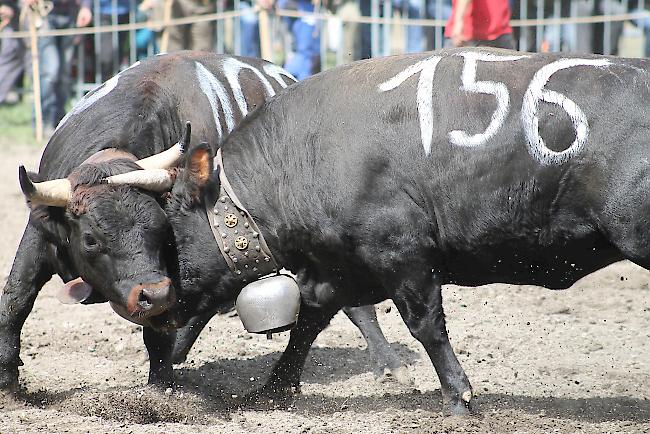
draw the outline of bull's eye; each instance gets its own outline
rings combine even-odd
[[[96,237],[91,234],[87,233],[88,234],[84,234],[83,238],[84,246],[87,250],[92,251],[97,250],[99,247],[99,243]]]

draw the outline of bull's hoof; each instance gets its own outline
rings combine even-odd
[[[176,388],[176,384],[175,383],[173,374],[171,375],[151,375],[150,373],[148,380],[148,385],[159,389],[164,390],[171,388],[172,390]]]
[[[186,362],[187,358],[187,353],[181,352],[177,353],[175,351],[172,355],[172,364],[181,364]]]
[[[4,411],[8,411],[21,408],[25,405],[24,397],[26,394],[25,390],[19,387],[17,387],[10,390],[0,390],[0,414]]]
[[[14,367],[0,367],[0,391],[6,391],[4,392],[14,393],[19,390],[18,369],[18,365]]]
[[[406,366],[399,366],[399,367],[392,369],[384,367],[382,372],[378,375],[375,375],[376,382],[383,383],[395,381],[398,383],[408,387],[414,387],[414,381],[408,370]]]
[[[465,391],[461,396],[454,399],[443,399],[443,414],[446,416],[470,416],[476,413],[473,402],[473,396],[471,391]]]

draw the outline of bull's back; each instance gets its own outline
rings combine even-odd
[[[212,53],[187,51],[156,56],[135,64],[106,82],[80,100],[61,123],[44,151],[39,172],[49,178],[65,176],[89,156],[102,149],[119,148],[142,158],[165,149],[180,139],[185,121],[192,121],[192,143],[207,142],[215,149],[220,141],[250,112],[255,110],[268,98],[295,81],[290,75],[277,66],[259,59],[237,58]]]
[[[437,247],[447,260],[450,275],[465,275],[461,283],[478,284],[493,280],[538,283],[560,288],[604,264],[584,256],[596,246],[603,249],[600,259],[606,263],[620,257],[595,226],[589,207],[594,207],[607,187],[606,157],[621,158],[630,151],[631,142],[615,138],[646,133],[647,114],[639,109],[649,97],[646,61],[590,56],[556,56],[481,49],[449,51],[372,60],[325,72],[299,84],[270,103],[261,124],[283,124],[277,141],[263,145],[272,148],[286,146],[275,162],[280,167],[288,160],[283,176],[293,177],[298,202],[312,203],[311,195],[318,198],[324,215],[335,216],[341,228],[355,227],[357,215],[370,215],[378,207],[420,206],[428,214]],[[309,168],[316,174],[308,179],[294,168]],[[556,280],[549,283],[547,270],[556,270]],[[567,240],[573,241],[574,251],[562,250]],[[294,148],[307,150],[295,155]],[[307,182],[310,189],[299,187]]]

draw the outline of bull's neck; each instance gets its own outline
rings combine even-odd
[[[303,199],[296,199],[295,179],[281,145],[250,143],[235,145],[222,150],[223,166],[226,175],[236,195],[253,217],[273,254],[281,267],[292,268],[301,264],[291,264],[292,251],[296,246],[287,244],[285,240],[307,239],[300,234],[307,234],[311,226],[305,219],[305,213],[318,204],[305,204]]]

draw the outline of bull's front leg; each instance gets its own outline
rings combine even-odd
[[[161,387],[171,387],[174,383],[174,379],[172,363],[172,353],[176,336],[176,332],[172,331],[168,333],[156,330],[150,327],[143,327],[143,339],[149,355],[150,366],[148,380],[148,384]]]
[[[372,359],[375,365],[374,370],[375,378],[380,382],[390,378],[394,378],[400,383],[406,385],[412,385],[413,381],[406,367],[391,347],[384,335],[379,325],[374,305],[356,307],[347,307],[342,309],[348,317],[361,332],[367,344]]]
[[[22,363],[19,356],[20,350],[20,334],[25,321],[32,309],[35,300],[41,288],[53,276],[53,271],[47,260],[48,245],[36,228],[30,222],[25,230],[0,300],[0,390],[16,391],[18,384],[18,368]]]
[[[396,205],[387,208],[381,203],[376,207],[370,205],[365,211],[366,215],[373,215],[373,219],[359,233],[372,233],[373,237],[365,240],[368,244],[360,244],[356,249],[368,267],[368,272],[374,275],[397,307],[410,332],[424,347],[440,380],[444,412],[459,415],[469,414],[473,395],[471,385],[450,344],[442,302],[442,289],[440,277],[432,270],[435,265],[442,262],[436,241],[437,237],[433,230],[435,219],[431,216],[429,207],[421,207],[417,204],[419,196],[412,191],[401,197],[396,194]]]
[[[177,364],[185,362],[188,354],[196,340],[211,318],[218,314],[223,314],[231,311],[234,306],[234,300],[233,302],[220,305],[215,309],[200,314],[190,319],[185,326],[176,330],[176,337],[173,350],[172,359],[173,363]]]
[[[177,329],[175,341],[173,348],[172,360],[175,365],[186,361],[187,355],[198,337],[209,321],[214,316],[215,312],[209,312],[209,313],[197,316],[190,319],[184,327]]]
[[[441,282],[427,265],[423,264],[421,268],[411,268],[408,272],[408,277],[404,278],[393,296],[394,301],[411,334],[423,345],[433,364],[440,381],[443,400],[443,411],[448,414],[459,415],[469,414],[473,392],[467,376],[457,359],[449,340],[442,303]]]
[[[300,378],[309,349],[320,332],[326,328],[332,318],[338,310],[310,307],[302,304],[297,324],[291,331],[290,339],[284,352],[279,360],[275,365],[269,378],[263,387],[247,396],[247,400],[253,401],[263,398],[274,398],[287,396],[300,391]]]

